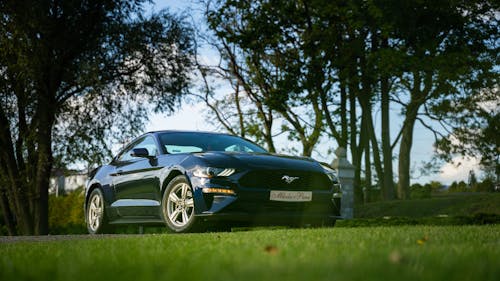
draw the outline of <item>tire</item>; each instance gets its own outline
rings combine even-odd
[[[162,216],[169,231],[176,233],[182,233],[199,231],[199,224],[195,215],[195,209],[193,191],[191,186],[185,176],[179,175],[170,181],[163,195],[162,202]]]
[[[104,197],[102,192],[98,187],[91,192],[87,205],[86,213],[86,223],[89,234],[97,234],[108,233],[112,232],[112,229],[108,222],[107,215],[105,209],[105,204]]]

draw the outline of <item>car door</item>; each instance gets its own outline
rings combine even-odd
[[[118,208],[119,215],[124,216],[138,216],[150,214],[157,214],[157,210],[160,205],[159,191],[159,179],[157,175],[158,170],[161,168],[158,164],[156,158],[135,157],[131,155],[134,148],[146,148],[151,156],[158,156],[158,147],[153,136],[148,135],[136,141],[120,154],[115,161],[116,172],[113,177],[113,186],[116,200],[111,206]]]

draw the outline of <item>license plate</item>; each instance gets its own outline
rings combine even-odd
[[[270,200],[273,201],[295,202],[305,202],[312,201],[312,192],[310,191],[283,191],[271,190],[270,195]]]

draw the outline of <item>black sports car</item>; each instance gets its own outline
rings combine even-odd
[[[228,226],[242,223],[249,224],[300,225],[302,224],[322,225],[333,225],[339,216],[341,194],[339,185],[332,169],[309,158],[271,154],[261,147],[252,142],[232,135],[215,133],[175,131],[158,131],[144,134],[127,145],[108,165],[104,165],[91,172],[86,188],[84,210],[89,233],[100,233],[109,231],[112,224],[150,224],[165,223],[172,232],[198,231],[210,225],[218,224]]]

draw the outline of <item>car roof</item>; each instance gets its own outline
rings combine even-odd
[[[221,135],[225,135],[234,136],[231,134],[217,132],[203,131],[202,131],[182,130],[158,130],[154,131],[150,131],[142,135],[150,134],[169,133],[186,133],[205,134]]]

